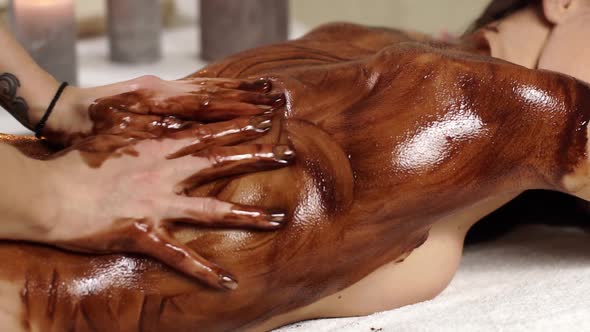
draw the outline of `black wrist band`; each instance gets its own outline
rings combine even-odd
[[[38,139],[42,137],[42,132],[45,126],[48,119],[51,114],[57,103],[57,102],[65,89],[68,85],[68,83],[67,82],[63,82],[59,87],[55,95],[49,105],[45,113],[38,123],[35,127],[34,129],[35,135]]]

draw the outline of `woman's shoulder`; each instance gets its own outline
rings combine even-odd
[[[369,36],[374,37],[387,37],[392,39],[401,41],[406,40],[424,41],[433,39],[432,37],[426,34],[415,31],[384,27],[363,25],[354,23],[344,22],[332,22],[323,24],[313,29],[302,37],[302,39],[313,39],[322,38],[329,39],[340,38],[353,39],[356,37],[364,37]]]
[[[297,40],[298,42],[306,44],[319,42],[325,44],[337,45],[342,46],[343,44],[358,48],[370,53],[374,53],[385,47],[408,41],[428,41],[433,39],[429,35],[414,31],[390,28],[370,26],[344,22],[334,22],[321,25],[315,28]]]
[[[588,85],[572,77],[561,73],[525,67],[481,52],[463,43],[449,43],[432,40],[428,41],[415,41],[411,40],[401,42],[385,47],[371,57],[370,61],[372,68],[379,68],[379,72],[390,72],[395,69],[399,72],[419,74],[427,72],[430,79],[446,77],[446,83],[453,84],[457,81],[453,79],[461,80],[468,79],[490,89],[525,85],[556,92]]]

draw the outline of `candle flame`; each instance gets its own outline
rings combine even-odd
[[[72,0],[14,0],[14,4],[15,6],[22,5],[28,6],[43,7],[52,7],[56,5],[72,4]]]

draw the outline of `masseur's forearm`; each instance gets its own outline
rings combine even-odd
[[[28,128],[32,129],[37,123],[54,95],[58,85],[55,79],[48,73],[38,66],[30,56],[6,29],[5,27],[0,26],[0,45],[3,45],[0,55],[0,106],[10,113],[21,123]]]
[[[25,240],[40,240],[49,229],[41,222],[41,215],[47,211],[43,203],[45,199],[52,196],[44,192],[45,188],[42,169],[43,165],[41,161],[28,158],[14,148],[5,144],[0,144],[0,157],[2,164],[0,175],[0,183],[2,183],[2,190],[0,190],[0,211],[2,218],[0,225],[0,239]]]

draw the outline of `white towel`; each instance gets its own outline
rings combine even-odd
[[[337,331],[413,331],[590,331],[590,242],[590,233],[577,229],[535,225],[520,227],[513,232],[497,240],[472,246],[465,250],[460,268],[452,282],[444,292],[433,300],[370,316],[339,319],[323,319],[293,324],[277,331],[284,332],[316,331],[320,332]]]

